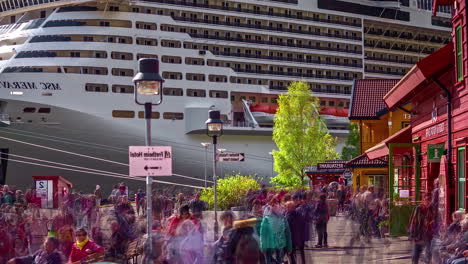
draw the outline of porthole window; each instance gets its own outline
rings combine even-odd
[[[49,114],[51,112],[51,108],[39,108],[38,113],[45,114]]]
[[[118,110],[113,110],[112,112],[112,116],[115,118],[133,118],[135,117],[135,113],[134,111]]]
[[[163,113],[163,118],[167,120],[183,120],[184,116],[184,114],[179,112],[167,112]]]
[[[23,113],[34,113],[36,112],[36,108],[32,107],[27,107],[23,109]]]

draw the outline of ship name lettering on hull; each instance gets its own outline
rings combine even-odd
[[[59,84],[60,83],[42,82],[37,83],[35,82],[25,82],[19,81],[21,82],[0,81],[0,88],[9,89],[18,89],[39,90],[37,89],[46,90],[62,90]]]

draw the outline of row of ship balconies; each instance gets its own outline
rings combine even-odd
[[[292,14],[288,12],[282,13],[271,11],[264,11],[253,9],[249,9],[238,7],[234,7],[215,5],[211,5],[207,3],[203,3],[187,1],[183,0],[145,0],[151,2],[155,2],[165,4],[170,4],[194,7],[213,9],[227,11],[231,11],[245,13],[260,15],[272,16],[288,18],[326,23],[342,25],[357,27],[361,27],[360,20],[354,19],[352,22],[342,21],[334,19],[324,19],[316,17],[305,16],[298,14]],[[275,0],[280,2],[297,3],[297,0]]]
[[[362,64],[356,63],[349,63],[329,61],[321,60],[317,60],[304,58],[277,56],[263,55],[251,54],[231,52],[213,51],[209,51],[215,55],[239,57],[257,59],[273,60],[282,61],[295,62],[306,63],[312,63],[317,64],[332,65],[349,67],[362,68]]]
[[[411,46],[404,46],[392,45],[388,43],[385,44],[385,45],[381,43],[378,43],[375,45],[371,43],[367,43],[367,42],[363,45],[365,45],[365,47],[381,49],[393,50],[405,52],[410,52],[419,53],[430,54],[434,52],[436,50],[430,50],[426,47],[420,48],[414,48]]]
[[[176,16],[172,16],[173,19],[177,21],[182,21],[191,22],[212,24],[229,26],[240,27],[255,29],[267,30],[301,34],[320,36],[352,40],[359,41],[363,39],[359,36],[348,36],[340,34],[320,32],[316,32],[311,30],[302,30],[290,28],[286,28],[278,26],[274,27],[274,26],[261,25],[257,24],[252,24],[233,22],[215,20],[205,19],[186,17]]]
[[[356,48],[354,49],[342,48],[338,48],[322,46],[315,45],[301,44],[296,43],[292,42],[284,42],[265,40],[260,40],[250,39],[235,37],[229,37],[218,35],[220,36],[206,34],[202,34],[188,33],[192,38],[200,38],[218,40],[222,40],[240,42],[256,44],[262,44],[269,45],[282,46],[292,48],[300,48],[317,50],[332,51],[350,53],[356,54],[360,54],[363,52]]]
[[[448,40],[449,34],[447,31],[447,39],[445,39],[441,37],[423,35],[420,33],[414,33],[417,35],[413,35],[413,33],[409,32],[399,32],[387,30],[385,32],[382,30],[378,30],[372,29],[368,31],[367,30],[366,34],[396,38],[398,38],[408,40],[413,40],[423,42],[429,42],[441,44],[446,44]]]

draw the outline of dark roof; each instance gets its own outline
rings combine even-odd
[[[361,79],[354,82],[349,115],[349,120],[366,120],[379,119],[380,116],[388,112],[387,108],[384,102],[383,97],[398,83],[399,79]]]
[[[316,173],[320,174],[331,173],[342,173],[346,170],[344,169],[324,169],[318,170],[317,166],[310,166],[305,170],[306,174],[312,174]]]
[[[370,160],[365,153],[351,160],[345,164],[345,167],[350,168],[386,168],[388,165],[388,156],[382,157],[384,158],[378,159]]]

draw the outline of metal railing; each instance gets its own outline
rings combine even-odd
[[[170,16],[177,21],[181,21],[210,24],[230,26],[257,29],[275,31],[293,33],[319,36],[337,38],[342,39],[355,40],[359,41],[363,39],[358,36],[349,36],[338,34],[319,32],[288,28],[284,27],[276,26],[277,27],[255,24],[251,24],[232,22],[215,20],[194,18],[188,17],[174,16]],[[281,23],[277,25],[282,25]]]
[[[295,15],[287,13],[279,13],[271,11],[264,11],[252,9],[247,9],[239,7],[232,7],[217,5],[213,5],[197,2],[191,2],[183,0],[144,0],[150,2],[154,2],[166,4],[170,4],[187,6],[205,8],[237,12],[254,14],[261,15],[281,17],[297,19],[302,20],[319,22],[326,23],[342,25],[357,27],[361,27],[361,23],[343,21],[332,19],[323,19],[316,17],[311,17],[300,15],[299,14]],[[295,0],[280,0],[280,2],[285,2],[294,3]]]
[[[332,65],[341,66],[361,68],[363,64],[353,63],[349,63],[337,62],[322,60],[316,60],[304,58],[277,56],[251,54],[231,52],[211,51],[214,55],[227,56],[241,57],[245,58],[264,59],[268,60],[285,61],[293,62],[310,63],[328,65]]]
[[[257,44],[261,44],[278,46],[282,46],[290,48],[301,48],[317,50],[321,50],[341,52],[356,54],[360,54],[363,53],[359,50],[348,49],[325,47],[314,45],[310,45],[300,44],[284,41],[286,42],[272,41],[262,40],[248,39],[236,37],[232,37],[218,36],[206,34],[188,33],[193,38],[200,38],[218,40],[222,40],[240,42]]]
[[[75,3],[88,2],[85,0],[0,0],[0,16],[2,12],[13,11],[19,9],[21,9],[30,7],[46,5],[63,2],[61,3],[65,4],[70,3]]]

